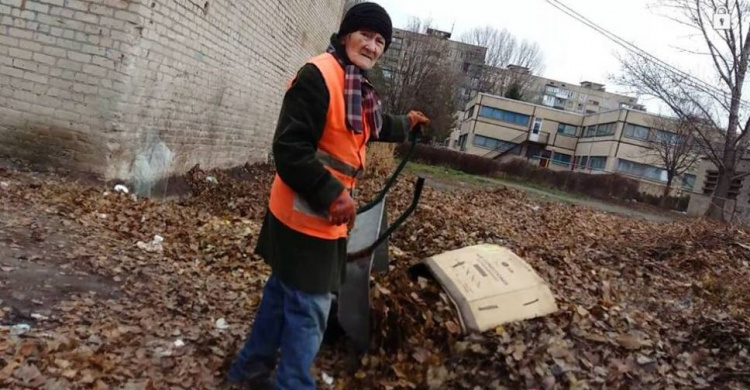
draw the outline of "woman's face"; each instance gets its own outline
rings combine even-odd
[[[353,64],[364,70],[371,70],[382,55],[384,51],[386,42],[384,37],[380,34],[376,32],[368,30],[359,30],[345,36],[342,41],[348,57]]]

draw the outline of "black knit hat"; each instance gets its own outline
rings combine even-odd
[[[375,3],[369,2],[363,2],[355,5],[347,11],[341,23],[338,33],[338,37],[340,38],[350,33],[363,29],[369,29],[381,34],[385,39],[385,49],[386,51],[391,43],[393,29],[390,17],[384,8]]]

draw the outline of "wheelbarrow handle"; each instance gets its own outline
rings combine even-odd
[[[406,155],[402,160],[399,165],[378,194],[374,199],[357,210],[357,214],[365,212],[369,210],[382,201],[387,193],[393,185],[400,174],[408,162],[412,157],[416,148],[418,133],[423,131],[423,125],[420,125],[419,131],[411,131],[409,138],[411,145]]]
[[[415,188],[411,204],[407,208],[387,229],[387,230],[380,235],[371,245],[357,252],[351,253],[347,255],[347,261],[353,261],[361,258],[370,256],[379,245],[384,241],[413,213],[417,206],[421,195],[425,180],[425,178],[420,176],[416,181]]]

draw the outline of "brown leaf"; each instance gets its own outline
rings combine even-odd
[[[595,342],[602,343],[607,343],[609,340],[605,337],[599,334],[587,333],[584,337],[588,340]]]
[[[72,388],[71,383],[64,378],[49,378],[44,385],[44,390],[67,390]]]
[[[13,361],[9,361],[1,371],[0,369],[0,380],[5,380],[11,377],[16,369],[16,368],[20,366],[19,362]]]
[[[445,322],[445,326],[451,334],[459,334],[461,331],[461,327],[460,329],[459,325],[452,321],[447,321]]]
[[[450,374],[446,367],[442,366],[429,366],[427,373],[427,384],[430,389],[439,389],[443,388],[443,384],[447,381]]]
[[[619,345],[629,350],[637,350],[643,347],[646,344],[639,338],[629,334],[622,334],[617,336],[616,340]]]
[[[394,373],[400,378],[407,378],[408,376],[396,365],[395,365],[390,368],[394,371]]]
[[[36,348],[36,344],[32,341],[27,341],[22,344],[17,353],[17,355],[25,358],[30,356],[35,352]]]
[[[72,379],[75,378],[78,372],[77,370],[73,369],[65,369],[62,373],[61,375],[66,378],[68,379]]]
[[[430,355],[430,351],[424,348],[417,348],[417,349],[412,355],[412,356],[417,362],[422,363],[426,362],[429,359]]]
[[[13,376],[17,379],[21,381],[25,386],[35,388],[41,386],[46,380],[36,366],[36,365],[27,363],[17,368],[14,372]]]

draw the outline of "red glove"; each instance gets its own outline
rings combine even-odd
[[[410,124],[410,129],[414,129],[418,125],[428,126],[430,122],[429,118],[421,112],[412,110],[407,114]]]
[[[330,219],[332,223],[336,225],[349,224],[353,226],[354,221],[356,217],[356,205],[353,199],[347,190],[344,190],[331,204],[329,208]]]

